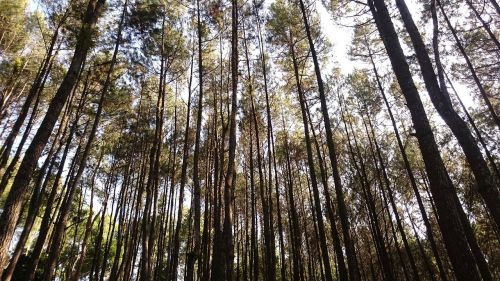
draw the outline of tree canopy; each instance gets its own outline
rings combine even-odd
[[[261,1],[215,0],[169,1],[161,0],[0,0],[0,280],[190,280],[323,280],[327,281],[394,280],[500,280],[500,7],[496,0],[393,0],[340,1],[288,0]]]

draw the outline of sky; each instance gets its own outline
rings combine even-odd
[[[316,0],[315,6],[321,22],[321,29],[326,38],[333,44],[332,53],[333,59],[327,66],[330,70],[334,67],[338,67],[344,75],[351,73],[356,66],[357,63],[350,58],[348,53],[353,34],[354,29],[345,25],[352,24],[352,21],[346,21],[343,19],[341,24],[334,22],[331,15],[320,1]],[[466,87],[457,81],[452,81],[461,98],[468,108],[474,104],[471,94],[471,90]],[[406,0],[406,2],[412,15],[416,20],[420,18],[422,9],[423,7],[421,2],[419,3],[414,0]],[[33,12],[40,9],[39,0],[28,0],[27,12]],[[419,26],[420,30],[430,34],[432,27],[431,23],[427,23],[423,26]],[[265,6],[269,6],[275,0],[265,0]]]

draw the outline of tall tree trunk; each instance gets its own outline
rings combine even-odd
[[[441,260],[430,222],[417,186],[415,176],[411,168],[409,160],[402,142],[398,128],[390,106],[386,96],[385,91],[380,80],[380,76],[379,75],[373,59],[373,55],[369,45],[367,45],[370,59],[375,76],[378,88],[388,112],[396,138],[398,145],[405,167],[406,172],[409,178],[412,189],[415,195],[424,224],[426,228],[426,234],[432,249],[441,279],[445,281],[448,279]]]
[[[28,186],[40,156],[50,136],[61,111],[77,80],[80,69],[86,57],[92,43],[91,37],[93,36],[96,23],[105,1],[106,0],[90,0],[85,15],[81,29],[79,33],[73,57],[69,68],[63,80],[50,104],[46,114],[38,130],[31,143],[26,151],[4,205],[4,209],[0,217],[0,268],[3,269],[7,259],[9,245],[12,239],[17,221],[20,215],[21,207],[28,192]]]
[[[38,212],[41,205],[41,200],[48,184],[48,178],[52,173],[52,170],[55,165],[55,159],[53,155],[57,156],[62,148],[63,146],[63,140],[66,135],[68,128],[71,127],[68,121],[68,116],[71,115],[71,107],[66,106],[61,123],[55,136],[50,149],[42,166],[34,186],[33,194],[31,196],[27,217],[24,224],[23,229],[18,241],[14,252],[10,260],[8,267],[6,268],[2,277],[2,281],[10,281],[15,271],[18,262],[33,226]],[[70,102],[73,98],[73,94],[70,100]],[[45,176],[47,179],[44,180]]]
[[[396,2],[402,16],[403,21],[413,44],[421,70],[427,90],[436,109],[456,137],[464,153],[478,185],[478,191],[485,202],[498,227],[500,227],[500,193],[493,177],[472,134],[464,121],[453,108],[448,93],[441,90],[426,48],[421,36],[413,20],[404,0],[397,0]],[[440,80],[444,81],[444,77]]]
[[[56,226],[55,233],[53,240],[52,246],[49,253],[49,258],[45,272],[44,278],[51,281],[53,272],[55,268],[59,253],[60,242],[64,233],[65,227],[65,223],[69,214],[70,208],[75,191],[82,174],[86,167],[86,162],[94,139],[98,128],[104,102],[111,84],[111,76],[115,66],[121,39],[125,15],[126,13],[127,2],[126,0],[123,10],[118,29],[116,42],[110,64],[98,103],[97,108],[91,130],[88,137],[87,143],[81,156],[81,160],[76,174],[71,185],[68,190],[69,191],[66,202],[64,202],[61,210],[59,222]]]
[[[339,273],[339,279],[347,281],[348,279],[348,274],[343,254],[342,247],[340,240],[340,236],[338,232],[335,220],[335,214],[333,206],[333,202],[331,198],[328,186],[328,182],[325,165],[318,141],[315,132],[310,114],[310,111],[306,103],[307,114],[312,133],[316,151],[319,162],[320,171],[322,183],[324,188],[323,193],[325,197],[325,203],[327,211],[327,216],[330,222],[330,226],[332,234],[333,242],[334,247],[337,260],[337,269]]]
[[[203,101],[203,62],[202,41],[200,11],[200,0],[196,1],[197,6],[198,52],[198,74],[199,88],[198,103],[196,127],[195,145],[194,149],[193,164],[193,206],[194,210],[193,231],[193,248],[191,253],[189,253],[186,263],[187,281],[193,281],[194,267],[196,261],[199,257],[200,251],[201,203],[200,193],[201,193],[199,169],[199,160],[202,125]],[[197,265],[200,266],[200,261]]]
[[[66,18],[66,13],[58,24],[51,38],[51,40],[40,69],[27,95],[22,107],[10,132],[0,150],[0,171],[3,169],[8,160],[9,155],[15,140],[28,113],[34,98],[38,99],[43,89],[47,77],[51,69],[54,49],[57,42],[60,29]],[[33,112],[35,112],[35,107],[33,107]],[[2,189],[0,189],[1,194]]]
[[[330,122],[330,119],[326,102],[325,92],[318,59],[312,37],[304,3],[303,0],[300,0],[299,2],[306,33],[308,40],[309,46],[313,60],[315,73],[317,82],[321,108],[325,128],[326,138],[333,175],[335,189],[339,211],[342,233],[346,250],[347,261],[349,273],[349,280],[354,281],[360,280],[354,245],[350,233],[350,225],[344,198],[344,192],[342,189],[342,183],[338,166],[335,144],[333,140],[333,134]]]
[[[342,118],[347,136],[349,152],[350,152],[353,166],[360,179],[360,184],[362,189],[362,193],[367,204],[368,214],[373,234],[374,241],[382,268],[384,280],[394,280],[394,272],[389,254],[387,251],[383,236],[380,228],[380,224],[375,204],[375,199],[373,196],[370,186],[366,167],[353,129],[352,124],[346,120],[341,103]],[[351,138],[347,126],[348,124],[353,134],[354,147],[351,142]]]
[[[288,188],[288,202],[290,210],[290,217],[291,223],[290,229],[292,233],[291,235],[292,247],[293,271],[292,280],[296,281],[300,281],[304,280],[304,271],[302,258],[301,253],[302,243],[299,220],[298,219],[299,216],[296,207],[294,191],[294,182],[292,172],[288,134],[287,134],[284,141],[285,151],[286,165]],[[285,126],[284,118],[282,118],[283,128],[287,128]]]
[[[214,275],[222,277],[222,275],[224,280],[233,280],[233,261],[234,257],[233,246],[233,235],[232,231],[233,217],[232,200],[233,202],[233,185],[236,177],[235,172],[236,140],[236,120],[237,102],[238,80],[238,0],[232,0],[232,21],[231,28],[232,32],[231,37],[231,80],[232,86],[230,119],[229,130],[228,164],[224,184],[224,216],[223,231],[222,235],[224,243],[222,254],[224,261],[224,265],[221,271],[226,271],[220,275]]]
[[[22,151],[30,133],[33,123],[35,122],[39,104],[40,100],[40,96],[38,95],[34,103],[32,111],[28,122],[26,126],[22,137],[17,147],[16,152],[13,158],[2,175],[0,183],[0,195],[4,191],[10,179],[11,179],[12,173],[14,171],[20,157]]]
[[[53,209],[57,210],[59,208],[50,208],[47,206],[53,206],[58,190],[59,183],[63,172],[65,163],[70,149],[70,144],[72,143],[73,137],[76,132],[79,119],[85,105],[88,92],[87,89],[88,85],[89,73],[87,73],[84,89],[77,108],[74,120],[71,126],[64,150],[59,165],[50,193],[47,199],[45,210],[41,221],[37,239],[26,268],[30,271],[29,272],[27,280],[31,281],[35,276],[36,271],[44,245],[50,230],[51,224],[51,220],[55,220],[51,216]],[[71,163],[67,179],[72,175],[76,164],[76,157],[74,157]],[[79,155],[82,143],[81,144],[81,139],[76,150],[75,155]],[[50,174],[47,174],[44,185],[48,184]],[[62,198],[66,184],[64,184],[61,193],[60,198]],[[60,205],[56,202],[56,206]],[[56,161],[56,158],[51,161]]]
[[[393,68],[411,114],[412,120],[416,131],[416,135],[431,185],[431,189],[439,216],[438,220],[447,250],[458,280],[479,280],[480,278],[476,268],[474,259],[469,249],[454,199],[455,188],[449,177],[440,154],[422,103],[415,85],[396,32],[385,3],[381,0],[367,0],[391,62]]]
[[[299,75],[299,71],[293,44],[290,44],[290,54],[292,58],[296,83],[302,115],[308,162],[310,178],[314,196],[314,204],[319,231],[319,235],[321,254],[325,269],[325,277],[327,281],[332,281],[333,279],[331,271],[330,261],[324,228],[323,216],[316,177],[315,167],[310,138],[305,103],[305,98],[303,93]]]
[[[70,273],[68,275],[68,280],[73,281],[77,281],[79,278],[84,259],[85,259],[88,247],[87,247],[93,225],[95,221],[98,217],[99,213],[94,216],[93,213],[93,204],[94,198],[95,180],[97,173],[99,169],[103,154],[101,152],[101,155],[97,165],[94,171],[94,176],[93,174],[92,180],[90,200],[89,209],[89,213],[86,224],[83,238],[81,248],[79,251],[79,254]],[[101,210],[104,212],[106,210]]]
[[[253,79],[250,68],[250,61],[248,51],[246,32],[246,28],[243,30],[244,40],[243,40],[245,52],[246,64],[247,68],[248,86],[247,90],[249,95],[251,107],[250,109],[251,113],[251,123],[254,127],[256,145],[257,165],[259,176],[259,188],[262,205],[262,209],[264,221],[264,231],[265,253],[266,276],[267,280],[276,280],[276,274],[275,253],[272,220],[271,216],[272,212],[268,204],[270,201],[267,195],[266,197],[263,168],[262,170],[263,163],[261,156],[261,146],[258,121],[254,102]]]
[[[259,270],[258,272],[259,264],[259,257],[257,241],[257,222],[256,199],[255,183],[254,174],[254,162],[253,155],[254,157],[253,140],[253,129],[251,125],[248,126],[249,134],[249,163],[250,177],[251,207],[251,221],[252,219],[251,228],[251,254],[252,258],[251,261],[250,280],[255,281],[259,279]]]
[[[282,219],[280,205],[279,185],[278,180],[278,174],[276,164],[276,159],[274,151],[275,147],[271,112],[270,107],[270,102],[268,89],[267,66],[265,53],[265,49],[261,27],[261,20],[257,9],[256,11],[256,15],[258,39],[259,55],[261,62],[264,86],[264,90],[266,103],[267,138],[268,153],[268,185],[270,189],[273,184],[273,178],[272,174],[274,169],[275,183],[276,205],[279,237],[280,249],[281,280],[286,281],[286,268],[283,232]]]
[[[223,241],[221,237],[222,233],[221,228],[221,218],[222,214],[221,209],[221,197],[220,188],[222,180],[224,167],[224,155],[226,127],[225,128],[222,107],[222,96],[219,100],[214,93],[214,138],[216,145],[215,144],[214,171],[214,198],[213,202],[214,206],[213,219],[214,231],[211,270],[211,279],[222,278],[224,264],[222,252],[223,248]],[[220,32],[219,41],[219,58],[220,58],[219,89],[220,93],[224,92],[223,85],[223,65],[222,32]],[[219,102],[220,109],[220,117],[222,129],[222,134],[219,140],[217,127],[218,127],[219,112],[217,104]]]
[[[370,143],[370,148],[373,154],[373,148],[372,141],[375,147],[377,158],[373,155],[374,161],[376,166],[377,160],[380,165],[380,169],[382,173],[384,183],[388,193],[389,202],[393,211],[396,222],[397,227],[404,245],[409,261],[411,267],[413,272],[413,280],[420,280],[419,273],[418,269],[407,238],[403,226],[401,219],[398,213],[397,207],[394,198],[394,193],[391,184],[382,155],[382,153],[375,135],[374,129],[368,111],[366,104],[364,104],[363,107],[370,130],[369,131],[364,120],[364,123],[367,136]],[[430,272],[431,278],[433,278],[433,274],[434,273]],[[384,187],[381,183],[381,189]],[[427,257],[423,256],[424,260]]]
[[[184,139],[182,159],[181,170],[181,176],[179,184],[179,195],[178,202],[177,219],[175,227],[175,231],[173,235],[172,242],[172,248],[170,253],[169,262],[168,273],[170,277],[169,280],[173,281],[177,280],[178,255],[180,244],[180,232],[182,224],[182,207],[184,199],[184,194],[185,184],[186,184],[189,147],[190,140],[189,139],[189,134],[191,102],[191,98],[192,90],[191,90],[193,70],[193,58],[192,56],[191,61],[190,74],[188,84],[188,100],[187,107],[186,124],[184,132]],[[194,46],[192,55],[194,57]],[[172,186],[173,189],[173,183]]]
[[[486,105],[491,115],[493,120],[500,130],[500,119],[497,114],[492,104],[484,87],[478,77],[475,69],[469,57],[466,52],[464,47],[459,38],[456,31],[452,25],[448,17],[440,0],[436,0],[436,2],[439,6],[444,19],[455,40],[455,42],[466,63],[468,68],[475,83],[478,88],[482,98]],[[498,221],[496,221],[496,222],[498,226]]]

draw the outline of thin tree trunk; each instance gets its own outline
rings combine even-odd
[[[436,2],[439,6],[444,19],[455,40],[456,44],[466,63],[471,73],[473,79],[475,83],[478,88],[482,98],[486,105],[491,115],[493,120],[500,130],[500,119],[495,111],[494,107],[491,103],[487,93],[479,79],[476,72],[474,67],[462,44],[458,36],[456,31],[453,27],[448,17],[440,0],[436,0]],[[500,222],[496,221],[500,228],[500,226],[498,223]]]
[[[363,160],[363,156],[360,151],[353,129],[352,124],[345,119],[345,117],[341,104],[342,117],[348,141],[348,145],[354,167],[360,178],[360,183],[363,195],[367,204],[369,218],[371,222],[374,241],[382,267],[384,280],[394,280],[394,273],[389,254],[387,251],[382,233],[380,229],[380,225],[377,211],[376,210],[375,202],[371,190],[367,174],[366,167]],[[349,133],[347,126],[348,124],[353,134],[354,146],[351,143]],[[357,157],[360,160],[356,160]]]
[[[184,139],[181,169],[181,176],[179,184],[179,194],[178,203],[177,220],[173,237],[172,244],[173,248],[171,249],[169,261],[169,267],[168,274],[170,274],[169,280],[173,281],[177,281],[178,254],[180,245],[180,233],[182,222],[182,209],[184,198],[184,191],[187,175],[187,171],[189,147],[189,128],[190,120],[191,100],[191,96],[192,92],[191,89],[193,70],[193,57],[191,59],[190,75],[188,83],[188,99],[186,120],[186,124],[184,134]],[[194,56],[194,47],[192,55]]]
[[[6,268],[2,277],[2,281],[10,281],[15,271],[18,262],[33,226],[39,209],[41,204],[41,200],[48,184],[48,180],[43,181],[46,176],[48,177],[52,174],[52,170],[55,164],[55,159],[53,159],[53,155],[58,155],[63,145],[63,140],[66,135],[68,128],[70,127],[67,116],[71,115],[71,108],[67,106],[63,114],[62,120],[57,132],[52,143],[51,147],[41,168],[35,184],[33,193],[31,196],[27,217],[24,224],[23,229],[18,241],[14,252],[10,260],[8,267]],[[73,98],[73,94],[70,100],[70,102]]]
[[[360,280],[354,245],[351,239],[350,230],[350,225],[344,198],[344,192],[342,189],[342,184],[339,171],[335,145],[333,138],[333,134],[330,122],[330,119],[326,102],[324,87],[319,64],[307,17],[303,0],[300,0],[299,2],[306,33],[308,40],[309,46],[313,60],[319,95],[322,114],[325,128],[326,138],[333,175],[335,189],[343,237],[346,250],[347,261],[349,273],[349,280],[354,281]]]
[[[417,185],[415,177],[410,165],[409,160],[403,145],[397,125],[383,87],[381,83],[379,75],[373,59],[373,56],[369,45],[367,45],[368,50],[370,59],[377,83],[377,85],[385,104],[393,127],[398,145],[405,167],[406,172],[410,180],[411,185],[416,198],[423,221],[426,228],[426,233],[432,249],[439,272],[440,276],[443,281],[447,280],[446,274],[439,254],[433,232],[419,191]]]
[[[324,225],[322,211],[317,182],[313,155],[312,152],[311,143],[305,106],[305,99],[300,81],[298,65],[296,58],[293,44],[290,44],[290,54],[292,57],[294,68],[294,72],[302,115],[307,153],[310,178],[314,196],[314,201],[315,209],[319,231],[321,254],[325,269],[325,277],[327,281],[332,281],[333,279],[331,271],[330,261],[324,228]]]
[[[27,95],[20,112],[17,116],[16,120],[0,151],[1,151],[0,160],[0,170],[2,170],[7,162],[8,158],[16,137],[18,134],[31,106],[33,99],[35,98],[39,99],[48,75],[51,69],[54,48],[56,44],[60,29],[66,18],[66,13],[58,24],[51,38],[51,40],[40,69]],[[32,112],[36,111],[34,105]],[[0,194],[2,190],[0,189]]]
[[[490,38],[495,44],[497,47],[498,51],[500,51],[500,43],[493,32],[489,26],[489,24],[485,22],[485,21],[481,16],[481,15],[470,0],[467,0],[465,1],[469,7],[473,12],[476,17],[481,23],[481,24],[488,34]]]
[[[472,117],[462,101],[446,72],[444,72],[446,79],[457,99],[467,117],[468,120],[474,131],[479,142],[480,142],[493,170],[498,181],[499,179],[500,181],[500,171],[490,151],[487,146],[483,137]]]
[[[398,230],[400,232],[402,241],[406,251],[409,261],[411,267],[413,272],[413,280],[420,280],[419,273],[418,269],[409,244],[403,226],[401,219],[398,213],[397,207],[394,198],[394,193],[386,169],[380,148],[377,141],[374,131],[373,125],[370,119],[368,108],[365,104],[363,107],[365,112],[367,116],[367,119],[371,134],[371,138],[365,123],[365,127],[368,138],[370,142],[370,147],[373,154],[372,139],[375,146],[375,148],[378,159],[376,159],[374,155],[374,161],[378,161],[380,164],[380,168],[388,194],[389,202],[392,207]],[[431,270],[430,273],[431,279],[433,279],[433,274]],[[422,253],[424,259],[426,258],[424,253]],[[380,188],[383,188],[382,184]]]
[[[335,214],[333,206],[333,202],[330,196],[328,185],[328,181],[324,161],[315,132],[310,114],[310,111],[306,104],[307,113],[312,134],[319,163],[321,178],[324,190],[325,201],[327,212],[327,216],[330,222],[330,225],[336,257],[337,263],[337,267],[339,274],[339,279],[347,281],[348,280],[348,274],[344,259],[341,242],[340,241],[340,236],[338,232],[335,220]]]
[[[293,180],[291,163],[290,154],[288,135],[286,135],[285,140],[285,148],[286,166],[288,182],[288,203],[290,207],[291,226],[290,226],[292,234],[291,235],[292,246],[293,270],[293,281],[300,281],[304,280],[304,271],[302,258],[301,253],[302,243],[298,213],[296,209],[296,205],[295,201]],[[285,128],[284,118],[282,118],[283,128]]]
[[[61,178],[68,153],[75,133],[77,128],[78,122],[84,106],[86,102],[89,74],[88,72],[83,92],[78,105],[73,123],[72,123],[63,154],[61,158],[57,173],[54,180],[51,191],[47,199],[45,210],[41,221],[37,239],[26,268],[30,271],[29,272],[27,280],[31,281],[35,276],[36,271],[43,248],[50,229],[50,225],[51,215],[53,208],[48,207],[53,205],[56,198],[59,183]],[[76,165],[76,158],[73,158],[68,175],[67,180],[72,174],[74,169],[74,165]],[[74,155],[78,155],[81,147],[81,142],[80,142]],[[48,174],[45,180],[44,185],[48,184],[50,174]],[[61,193],[61,198],[64,190],[64,187]],[[56,161],[56,158],[51,161]],[[57,212],[57,208],[55,208]]]
[[[223,231],[222,235],[224,243],[222,251],[223,262],[224,266],[220,275],[215,275],[215,279],[220,280],[216,277],[224,277],[221,279],[229,280],[233,280],[233,261],[234,257],[233,246],[233,235],[232,231],[233,217],[232,203],[233,199],[233,184],[236,178],[235,171],[236,141],[236,120],[237,102],[238,80],[238,0],[232,0],[232,24],[231,28],[232,32],[231,37],[231,77],[232,87],[230,119],[229,130],[228,162],[224,185],[224,216]]]
[[[274,245],[274,237],[272,231],[273,228],[271,214],[272,212],[268,204],[269,202],[264,190],[265,188],[263,168],[262,170],[263,163],[261,156],[261,152],[258,121],[254,102],[253,83],[253,79],[251,75],[246,34],[246,29],[243,30],[244,40],[243,39],[247,69],[248,85],[247,91],[250,97],[251,111],[251,123],[254,127],[255,134],[257,162],[259,177],[259,188],[262,205],[262,209],[264,220],[264,233],[265,253],[266,276],[267,280],[276,280],[275,250]]]
[[[81,268],[87,252],[87,247],[93,225],[95,221],[98,217],[99,214],[93,215],[93,206],[95,183],[95,178],[97,174],[103,154],[101,152],[101,155],[95,170],[94,169],[94,174],[92,178],[92,182],[90,200],[89,209],[89,213],[86,224],[83,238],[81,248],[79,251],[79,254],[70,273],[68,275],[68,281],[74,281],[78,280],[81,272]]]
[[[81,157],[81,160],[76,174],[73,180],[72,186],[69,187],[69,192],[67,197],[67,201],[63,203],[60,215],[59,224],[56,225],[55,234],[51,248],[49,252],[49,259],[45,271],[44,280],[51,280],[55,268],[59,253],[60,242],[64,233],[66,220],[69,214],[71,203],[76,190],[76,187],[86,166],[86,162],[96,134],[102,112],[104,101],[111,83],[111,76],[115,66],[122,35],[123,25],[126,12],[127,2],[126,0],[120,21],[115,45],[109,68],[100,97],[91,130],[89,134],[87,142]]]
[[[196,1],[197,6],[198,52],[198,72],[199,88],[198,103],[196,127],[195,146],[193,160],[193,204],[194,210],[193,233],[193,247],[192,252],[188,254],[186,263],[187,281],[192,281],[194,273],[194,265],[200,254],[200,227],[201,209],[200,186],[199,165],[200,143],[202,126],[203,98],[203,64],[202,41],[200,11],[200,0]]]

